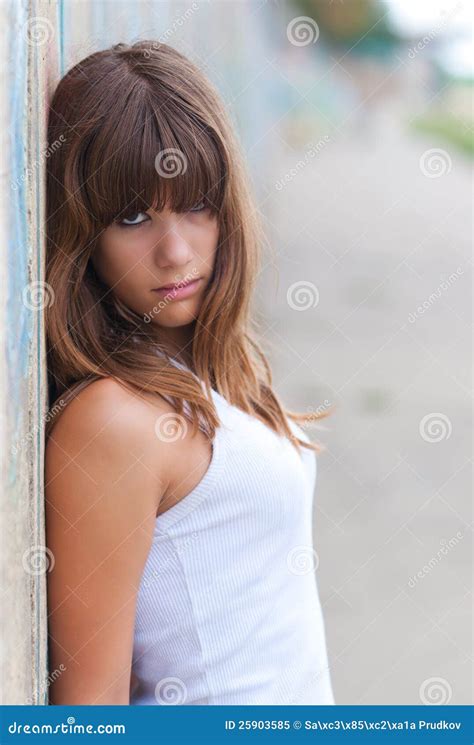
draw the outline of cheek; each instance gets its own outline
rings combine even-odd
[[[208,227],[202,240],[199,253],[200,253],[201,258],[210,264],[214,263],[219,237],[219,229],[217,223]]]
[[[102,279],[109,285],[118,283],[127,279],[131,279],[134,267],[140,268],[140,264],[137,261],[137,253],[129,241],[126,245],[122,238],[112,237],[104,235],[100,240],[98,245],[92,257],[92,262],[96,271]]]
[[[115,240],[102,240],[91,258],[95,271],[106,287],[111,288],[113,294],[131,309],[140,314],[145,311],[142,306],[140,292],[136,290],[143,284],[143,268],[130,246],[124,246],[123,241],[119,241]]]

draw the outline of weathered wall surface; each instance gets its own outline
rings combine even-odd
[[[2,639],[2,704],[44,703],[47,695],[46,600],[45,573],[50,562],[45,546],[43,496],[43,427],[47,404],[46,397],[42,311],[50,298],[44,283],[44,188],[43,177],[46,141],[46,101],[57,74],[57,3],[21,0],[1,4],[2,22],[2,145],[1,282],[2,286],[0,316],[1,367],[0,399],[1,403],[2,499],[0,508],[2,541],[1,582],[3,616]]]

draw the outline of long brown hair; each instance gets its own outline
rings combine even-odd
[[[46,310],[46,328],[50,402],[67,403],[88,381],[109,376],[138,394],[143,392],[166,396],[180,415],[187,400],[194,431],[200,425],[211,439],[220,423],[209,391],[212,387],[241,410],[255,416],[292,443],[318,451],[319,445],[294,437],[286,417],[299,422],[314,421],[330,412],[299,414],[285,411],[272,389],[272,376],[266,357],[256,339],[251,316],[251,297],[258,271],[262,235],[244,169],[242,156],[224,107],[215,89],[195,65],[169,45],[145,40],[132,45],[120,44],[93,54],[74,66],[59,82],[50,105],[48,128],[48,142],[62,141],[47,160],[47,253],[46,282],[53,301]],[[160,345],[159,328],[125,306],[97,276],[90,260],[100,233],[116,219],[154,208],[160,211],[167,202],[176,213],[190,209],[204,198],[218,220],[219,234],[214,270],[194,328],[191,352],[195,374],[175,367],[165,355],[156,355]],[[178,168],[175,178],[160,178],[156,168],[156,156],[162,153],[182,158],[188,168]],[[47,436],[56,419],[48,419]]]

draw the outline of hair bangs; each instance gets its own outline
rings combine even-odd
[[[160,211],[166,206],[176,212],[189,211],[202,202],[216,215],[223,205],[227,183],[228,169],[225,147],[214,128],[193,116],[176,101],[166,101],[160,106],[145,95],[130,95],[117,127],[117,112],[109,114],[84,149],[83,192],[87,210],[99,227],[103,228],[117,220],[152,208]]]

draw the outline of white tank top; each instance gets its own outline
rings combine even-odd
[[[130,696],[130,705],[207,704],[275,705],[280,704],[334,704],[325,641],[325,631],[316,582],[317,557],[312,541],[312,505],[316,474],[315,452],[303,449],[301,457],[286,437],[280,436],[256,418],[238,409],[213,389],[212,394],[221,424],[213,441],[211,465],[198,485],[182,500],[157,517],[152,544],[138,590],[134,637],[132,671],[137,683]],[[307,442],[307,435],[294,422],[288,421],[292,430]]]

